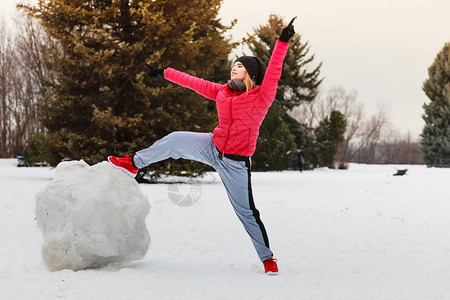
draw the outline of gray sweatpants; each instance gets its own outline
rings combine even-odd
[[[182,158],[201,162],[212,166],[218,173],[226,189],[230,201],[237,215],[250,237],[261,261],[272,258],[273,254],[269,247],[269,242],[265,228],[260,218],[259,213],[255,206],[252,194],[251,184],[250,159],[246,161],[237,161],[229,159],[225,157],[219,158],[219,153],[212,139],[213,133],[174,132],[155,142],[155,143],[148,148],[137,152],[133,159],[136,167],[141,168],[160,161],[170,158],[177,159]]]

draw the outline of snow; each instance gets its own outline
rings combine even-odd
[[[341,299],[345,300],[386,299],[450,299],[450,169],[428,168],[424,166],[363,165],[351,164],[348,170],[321,169],[301,173],[297,171],[251,173],[255,201],[268,232],[272,248],[278,261],[280,274],[274,277],[265,275],[248,236],[232,210],[223,186],[215,173],[208,173],[204,178],[177,185],[170,177],[165,184],[139,184],[139,189],[149,200],[152,208],[145,221],[153,241],[144,259],[132,262],[114,263],[101,268],[76,271],[66,270],[51,272],[40,257],[43,238],[35,218],[36,195],[55,178],[55,168],[17,168],[14,159],[1,159],[0,164],[0,273],[1,299],[297,299]],[[192,205],[176,205],[169,195],[192,191],[192,185],[197,192]],[[393,176],[395,168],[408,168],[407,176]]]
[[[43,234],[44,238],[42,250],[42,258],[51,271],[67,269],[75,271],[104,266],[108,264],[138,260],[146,255],[150,242],[150,237],[145,222],[150,209],[150,205],[146,197],[142,194],[136,181],[123,172],[112,167],[107,161],[91,166],[82,161],[61,162],[56,168],[53,180],[37,195],[36,208],[36,215],[37,223]]]

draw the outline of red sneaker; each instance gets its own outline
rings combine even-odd
[[[127,173],[130,176],[134,178],[138,172],[139,168],[134,167],[132,160],[132,158],[126,155],[124,157],[120,157],[108,156],[108,160],[115,168],[120,169]]]
[[[278,275],[277,259],[269,259],[265,261],[264,262],[265,273],[269,275]]]

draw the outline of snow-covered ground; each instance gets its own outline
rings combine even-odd
[[[273,277],[265,275],[251,242],[229,203],[223,186],[215,173],[209,173],[199,181],[179,185],[168,179],[169,184],[139,184],[141,191],[151,202],[151,210],[146,222],[151,238],[150,249],[143,260],[123,265],[109,265],[103,268],[73,272],[68,270],[50,272],[42,262],[41,253],[42,235],[35,220],[36,196],[53,178],[54,168],[17,168],[15,159],[1,159],[0,164],[0,299],[277,299],[332,299],[359,300],[372,299],[413,300],[450,299],[450,169],[427,168],[423,166],[363,165],[351,164],[348,171],[320,169],[303,173],[292,171],[252,174],[255,201],[268,231],[272,249],[277,259],[281,274]],[[181,198],[192,193],[195,205],[174,205],[177,193]],[[396,168],[408,168],[407,176],[392,176]]]

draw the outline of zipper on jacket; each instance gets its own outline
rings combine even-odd
[[[227,138],[224,144],[223,149],[221,155],[223,158],[226,147],[226,146],[229,140],[229,138],[230,130],[232,126],[234,121],[232,113],[232,107],[234,96],[232,96],[230,102],[230,106],[229,110],[230,116],[231,121],[229,126],[228,127],[227,134]],[[219,158],[221,159],[220,155]]]

